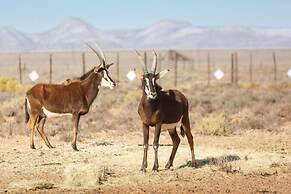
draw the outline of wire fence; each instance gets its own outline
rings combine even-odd
[[[291,66],[291,49],[279,49],[273,50],[269,49],[239,50],[197,50],[178,50],[173,53],[168,50],[158,50],[159,61],[158,70],[167,68],[171,70],[169,79],[172,80],[172,85],[177,86],[184,84],[196,82],[200,84],[211,85],[218,83],[230,83],[236,85],[249,82],[254,83],[265,83],[287,81],[290,79],[287,74]],[[68,78],[80,76],[85,72],[89,70],[99,63],[98,58],[92,52],[55,52],[51,53],[0,53],[0,75],[11,79],[18,80],[20,83],[27,84],[35,83],[30,80],[28,76],[30,72],[35,71],[39,74],[39,79],[35,82],[50,83],[58,83]],[[125,81],[127,72],[131,69],[140,67],[138,59],[136,55],[133,51],[107,51],[105,52],[108,63],[114,62],[115,64],[110,70],[111,76],[116,80],[121,81]],[[151,50],[144,50],[145,56],[147,63],[151,65],[152,57]]]

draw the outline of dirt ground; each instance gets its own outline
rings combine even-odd
[[[78,143],[80,151],[76,152],[72,150],[70,144],[59,140],[58,135],[49,138],[56,148],[52,149],[47,149],[38,135],[36,138],[36,150],[29,149],[29,136],[0,137],[0,192],[17,193],[73,193],[184,193],[290,193],[291,183],[291,150],[290,125],[279,132],[269,132],[249,131],[243,134],[225,137],[196,135],[194,138],[195,142],[195,150],[198,168],[189,168],[190,152],[186,138],[182,140],[175,159],[173,168],[165,171],[164,167],[170,154],[171,146],[160,146],[159,153],[160,172],[154,172],[150,171],[153,164],[153,149],[149,149],[149,166],[146,174],[139,171],[142,159],[143,148],[137,145],[142,142],[142,133],[125,133],[113,131],[96,133],[89,137],[81,139]],[[160,143],[166,145],[171,143],[168,133],[163,131]]]

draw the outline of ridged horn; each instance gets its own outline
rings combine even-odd
[[[151,72],[155,74],[157,65],[157,52],[156,54],[155,50],[152,51],[154,55],[151,71],[153,71]]]
[[[136,50],[135,49],[136,54],[137,54],[140,61],[142,65],[143,72],[146,73],[148,72],[147,67],[147,66],[144,61],[140,53]]]
[[[85,43],[97,56],[99,59],[101,64],[105,67],[105,61],[103,57],[100,53],[100,52],[95,50],[92,46],[87,43]]]

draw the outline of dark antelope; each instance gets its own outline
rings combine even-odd
[[[83,80],[89,76],[94,70],[94,68],[90,70],[80,77],[75,77],[66,79],[65,81],[61,82],[61,84],[68,85],[74,82],[77,82]],[[109,63],[111,64],[106,65],[106,69],[108,69],[112,64],[113,66],[113,63]]]
[[[107,64],[104,54],[101,49],[95,50],[92,46],[88,45],[95,53],[99,59],[101,63],[100,65],[95,67],[91,70],[76,80],[71,81],[70,84],[37,84],[26,92],[25,108],[27,128],[29,129],[30,137],[30,147],[35,150],[34,141],[34,130],[37,129],[37,130],[47,146],[53,148],[44,132],[44,126],[46,118],[67,115],[72,115],[73,133],[72,146],[74,150],[78,151],[76,144],[77,139],[78,127],[80,116],[85,115],[89,110],[99,91],[99,86],[108,87],[112,89],[116,86],[115,82],[110,78],[108,69],[111,64]]]
[[[175,155],[180,142],[180,139],[175,128],[180,126],[181,134],[184,138],[185,133],[186,134],[191,151],[192,160],[191,165],[192,167],[196,167],[194,151],[193,138],[191,131],[189,117],[189,110],[188,101],[184,95],[178,90],[162,90],[162,87],[157,84],[156,81],[164,76],[169,70],[164,70],[156,74],[157,60],[157,55],[153,50],[154,56],[151,72],[148,72],[147,67],[140,54],[136,51],[140,60],[142,65],[143,73],[139,73],[139,71],[135,71],[138,78],[141,80],[143,93],[138,108],[138,113],[142,121],[144,141],[144,152],[141,170],[146,172],[147,164],[147,158],[149,135],[149,126],[155,127],[153,146],[155,154],[155,158],[153,168],[153,170],[157,171],[159,167],[158,158],[159,136],[160,137],[161,130],[168,130],[173,143],[172,151],[169,159],[165,167],[167,170],[172,166]]]

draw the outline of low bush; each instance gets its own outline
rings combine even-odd
[[[209,135],[222,136],[231,134],[231,132],[230,130],[226,128],[225,115],[222,113],[218,114],[209,114],[208,116],[204,117],[199,121],[197,122],[195,127],[199,133],[203,134],[204,135]]]
[[[19,84],[15,81],[4,77],[0,77],[0,92],[12,92],[18,90],[20,88]]]

